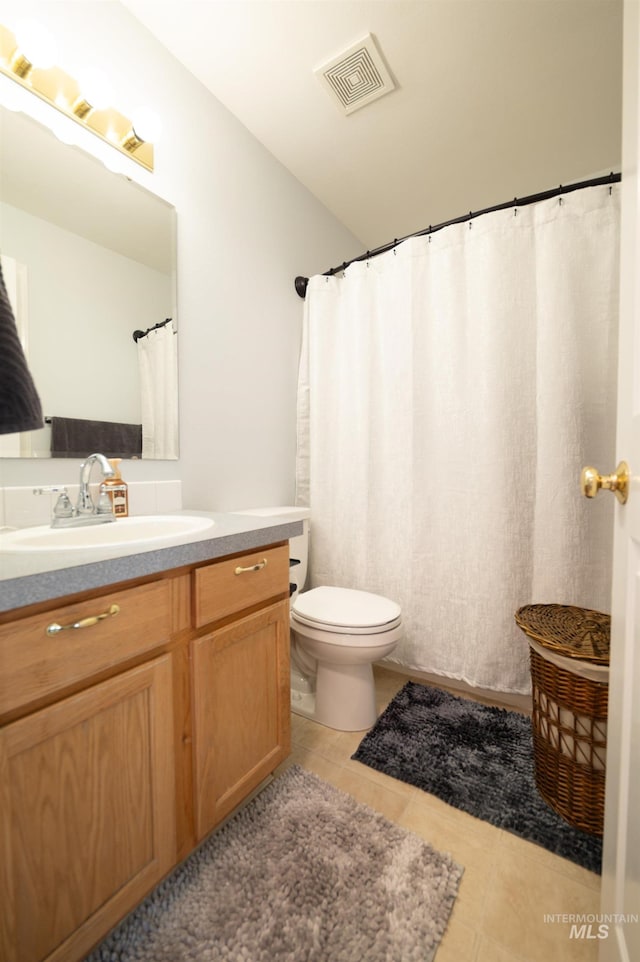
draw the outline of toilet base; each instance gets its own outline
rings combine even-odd
[[[338,731],[362,731],[370,729],[377,720],[373,671],[371,664],[347,665],[334,666],[318,663],[315,694],[291,691],[291,711]]]
[[[305,693],[292,689],[291,692],[291,711],[295,714],[315,720],[315,692]]]

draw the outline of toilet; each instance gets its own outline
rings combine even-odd
[[[377,719],[372,664],[394,651],[402,632],[401,610],[398,604],[380,595],[350,588],[323,586],[304,591],[307,578],[310,530],[308,508],[274,508],[243,510],[239,513],[303,521],[303,534],[290,539],[290,579],[292,592],[290,602],[291,648],[291,708],[293,712],[340,731],[358,731],[369,729]]]

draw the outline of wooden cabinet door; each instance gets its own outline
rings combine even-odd
[[[290,741],[289,603],[283,601],[194,640],[192,644],[192,671],[194,727],[196,832],[199,840],[248,795],[290,752]]]
[[[80,958],[169,871],[175,858],[175,798],[171,663],[167,654],[6,726],[0,734],[0,958],[6,962],[73,962]]]

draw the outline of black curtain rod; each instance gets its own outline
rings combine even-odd
[[[521,207],[566,194],[579,189],[616,183],[621,181],[621,173],[612,172],[608,175],[568,185],[560,185],[556,188],[524,197],[518,198],[487,208],[466,214],[439,224],[434,225],[388,243],[373,250],[368,251],[338,266],[325,271],[322,276],[332,276],[345,270],[350,264],[368,259],[390,250],[407,239],[431,234],[446,227],[466,222],[482,215],[514,207]],[[299,296],[304,299],[309,279],[298,275],[295,279],[295,289]]]
[[[136,344],[139,339],[148,335],[151,331],[159,329],[165,326],[167,324],[172,322],[172,318],[166,318],[163,322],[158,322],[154,325],[144,331],[140,330],[135,330],[133,333],[133,339]]]

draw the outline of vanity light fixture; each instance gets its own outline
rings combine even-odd
[[[28,90],[72,120],[151,172],[154,168],[154,146],[137,133],[133,123],[129,118],[112,108],[98,103],[98,99],[87,90],[83,91],[75,79],[56,66],[46,65],[35,56],[35,51],[30,54],[28,40],[22,45],[12,31],[0,24],[0,74],[12,79],[22,87]]]

